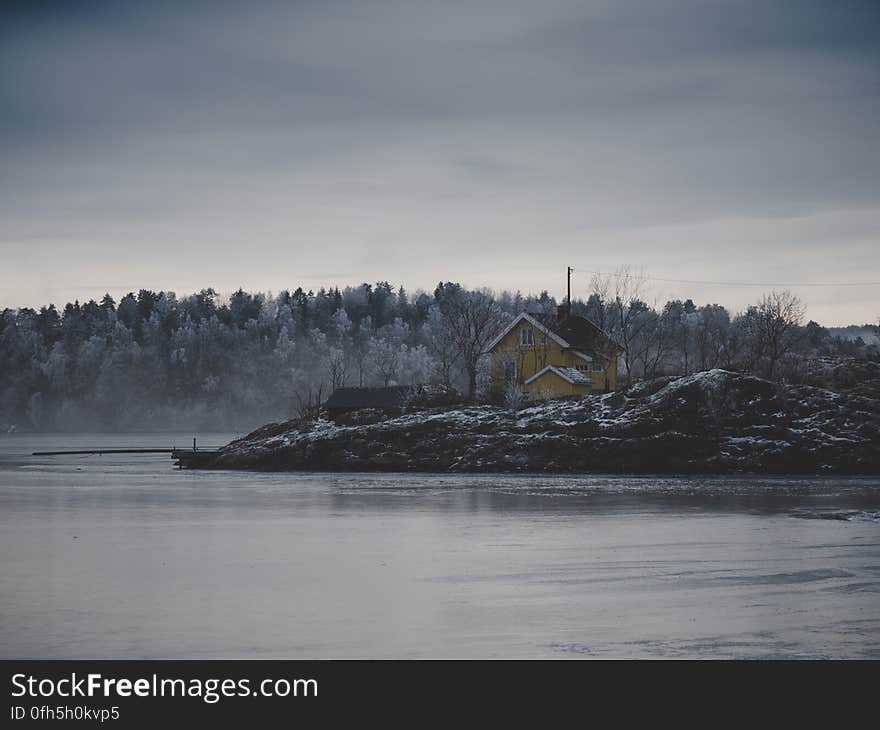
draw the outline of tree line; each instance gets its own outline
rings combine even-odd
[[[344,385],[365,386],[435,382],[459,389],[469,400],[494,399],[485,348],[504,324],[521,311],[556,312],[557,301],[546,292],[536,296],[468,289],[454,282],[440,282],[433,292],[410,293],[385,281],[374,284],[309,291],[300,288],[275,295],[238,291],[223,299],[211,288],[180,298],[172,292],[144,290],[127,294],[118,302],[107,294],[99,301],[67,303],[60,312],[52,304],[39,308],[4,309],[0,317],[0,429],[121,430],[186,429],[243,431],[267,421],[295,417],[317,399]],[[770,292],[744,311],[733,315],[720,304],[697,305],[688,298],[653,306],[644,300],[645,279],[625,268],[611,276],[595,277],[585,298],[574,298],[570,309],[602,326],[621,346],[622,387],[639,378],[692,372],[717,367],[749,371],[773,379],[796,378],[807,356],[878,357],[877,346],[860,338],[838,338],[815,322],[803,323],[803,304],[789,292]]]

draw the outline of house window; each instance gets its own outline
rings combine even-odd
[[[600,373],[603,372],[603,368],[601,364],[594,363],[592,366],[592,372],[596,373]]]
[[[521,346],[531,346],[533,343],[533,333],[531,328],[526,327],[526,328],[521,329]]]
[[[504,376],[505,382],[509,384],[515,382],[516,376],[516,362],[506,362],[504,366]]]
[[[544,346],[546,346],[547,342],[547,336],[544,334],[540,334],[539,337],[539,345]]]

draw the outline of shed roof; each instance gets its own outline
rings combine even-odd
[[[337,388],[324,404],[327,409],[340,409],[351,410],[371,408],[382,409],[392,409],[402,407],[408,394],[412,389],[408,386],[392,386],[388,387],[345,387]]]

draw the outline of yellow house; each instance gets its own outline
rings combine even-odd
[[[620,348],[611,337],[591,321],[576,315],[569,315],[566,306],[560,306],[556,315],[523,312],[510,323],[488,347],[492,360],[493,378],[498,385],[516,383],[532,400],[615,390],[617,383],[617,361]]]

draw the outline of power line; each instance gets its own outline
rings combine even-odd
[[[645,274],[642,278],[653,281],[676,283],[724,286],[745,286],[770,287],[842,287],[865,286],[880,286],[880,281],[844,282],[792,282],[788,283],[772,282],[742,282],[698,280],[657,277]],[[580,269],[571,269],[579,273],[591,274],[603,276],[620,276],[616,273]]]

